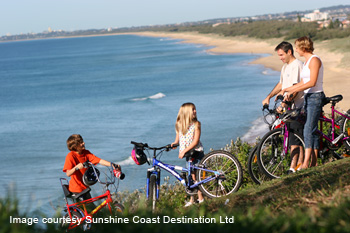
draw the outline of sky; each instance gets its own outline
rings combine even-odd
[[[314,10],[319,8],[340,5],[350,5],[350,0],[295,0],[291,1],[271,0],[0,0],[0,36],[8,34],[14,35],[24,33],[38,33],[48,30],[49,26],[52,30],[61,30],[70,31],[77,30],[126,27],[139,26],[170,24],[220,18],[230,17],[253,16],[272,13],[280,13],[294,11]]]

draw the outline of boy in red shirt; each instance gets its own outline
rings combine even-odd
[[[73,193],[79,193],[88,188],[83,182],[83,176],[87,168],[84,168],[83,163],[88,161],[94,164],[100,164],[106,166],[111,166],[112,163],[115,168],[120,169],[120,166],[99,158],[93,154],[89,151],[85,149],[85,144],[81,135],[77,134],[72,134],[67,140],[67,146],[70,151],[66,157],[65,162],[63,169],[67,176],[71,178],[69,184],[69,191]],[[83,201],[92,197],[89,192],[82,196]]]

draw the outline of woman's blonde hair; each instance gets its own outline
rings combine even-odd
[[[195,105],[192,103],[184,103],[180,108],[178,113],[176,122],[175,127],[177,133],[182,132],[182,134],[186,134],[187,131],[190,124],[196,122],[198,122],[197,117],[193,118],[193,109],[195,109]]]
[[[309,37],[304,36],[304,37],[299,38],[295,40],[295,45],[304,52],[312,53],[314,51],[313,42]]]

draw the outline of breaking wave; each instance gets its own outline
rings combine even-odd
[[[135,163],[131,157],[130,155],[129,157],[122,161],[116,161],[116,163],[122,166],[128,165],[132,165],[135,164]]]
[[[160,92],[161,93],[157,93],[157,94],[146,97],[135,98],[131,100],[135,101],[144,101],[150,99],[160,99],[166,97],[166,95]]]
[[[245,135],[241,138],[243,142],[244,141],[249,143],[253,143],[255,142],[257,137],[258,137],[262,138],[269,130],[268,124],[265,123],[263,117],[261,117],[252,122],[252,126]]]

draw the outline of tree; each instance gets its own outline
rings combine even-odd
[[[335,28],[334,24],[332,20],[331,19],[328,27],[328,29],[334,29]]]

